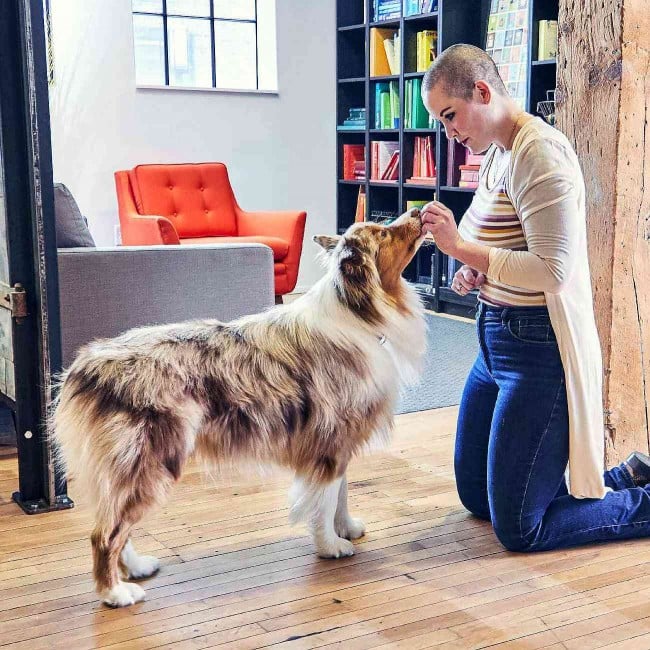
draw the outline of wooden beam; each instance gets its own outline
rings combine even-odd
[[[605,371],[604,400],[606,415],[606,461],[608,465],[618,462],[634,449],[648,451],[648,395],[650,387],[650,292],[646,284],[650,275],[650,139],[648,135],[648,105],[650,101],[650,14],[646,0],[560,0],[557,111],[557,125],[574,144],[583,168],[586,183],[589,250],[597,322],[602,346]]]

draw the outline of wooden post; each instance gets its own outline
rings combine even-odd
[[[602,346],[605,372],[604,401],[606,420],[606,466],[619,462],[632,450],[649,451],[648,402],[650,390],[650,141],[648,123],[650,96],[650,13],[647,0],[559,0],[559,30],[557,125],[574,144],[582,166],[586,183],[589,250],[597,322]]]

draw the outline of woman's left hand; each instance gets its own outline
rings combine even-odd
[[[458,232],[454,216],[450,209],[443,204],[437,201],[432,201],[423,207],[420,214],[421,218],[423,232],[427,232],[432,234],[436,245],[442,252],[453,257],[455,252],[462,240]]]

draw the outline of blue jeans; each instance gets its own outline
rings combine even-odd
[[[477,323],[480,351],[466,382],[459,411],[454,463],[458,491],[462,504],[475,516],[491,521],[497,537],[506,548],[513,551],[542,551],[597,541],[650,536],[650,486],[636,488],[624,466],[618,466],[604,473],[605,484],[614,490],[601,499],[577,499],[568,495],[564,475],[568,460],[568,409],[563,367],[546,307],[494,308],[480,303]]]

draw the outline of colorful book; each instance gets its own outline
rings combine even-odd
[[[436,57],[437,51],[437,32],[432,30],[424,30],[416,33],[416,72],[426,72]]]
[[[389,28],[382,28],[374,27],[370,29],[370,77],[383,76],[387,76],[392,74],[384,43],[386,39],[392,40],[398,30]]]
[[[362,144],[343,144],[343,180],[359,180],[359,175],[362,171],[365,178],[365,146]]]
[[[538,60],[543,61],[557,58],[558,42],[558,23],[554,20],[540,20],[538,27]]]
[[[366,195],[364,186],[360,186],[359,189],[355,214],[355,222],[361,222],[365,221],[366,211]]]

